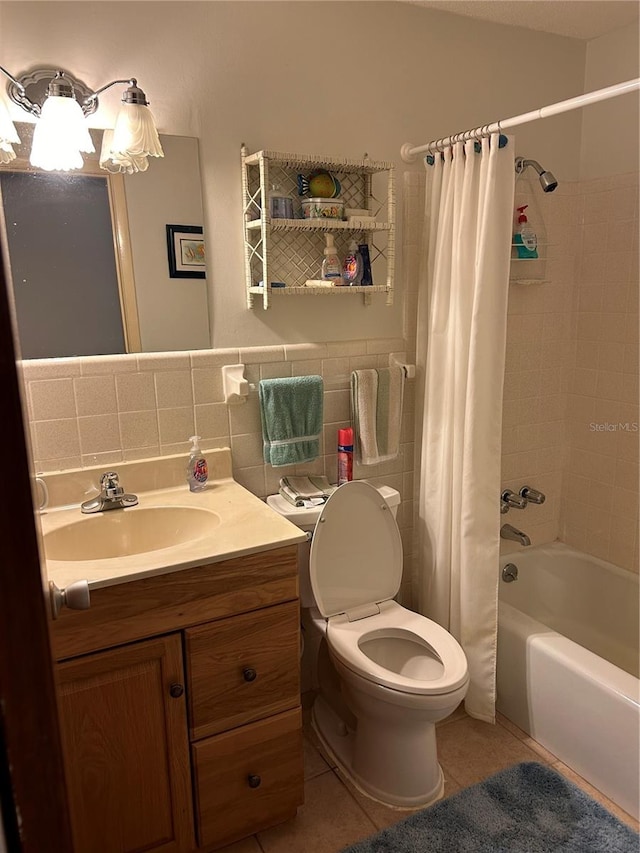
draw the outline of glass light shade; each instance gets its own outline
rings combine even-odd
[[[0,165],[4,165],[11,162],[16,159],[16,155],[14,151],[11,143],[4,141],[0,138]]]
[[[20,139],[16,129],[10,116],[7,108],[1,99],[0,101],[0,144],[20,144]]]
[[[142,172],[148,170],[148,158],[144,155],[137,155],[125,153],[118,153],[113,151],[113,130],[107,129],[103,131],[103,137],[99,164],[101,168],[113,174],[120,173],[132,174],[138,172]]]
[[[163,157],[164,155],[152,114],[148,107],[140,104],[122,103],[116,119],[111,146],[112,154],[123,155],[144,156]]]
[[[74,98],[51,95],[44,102],[39,119],[35,127],[30,161],[33,166],[49,171],[54,170],[66,171],[83,167],[81,152],[89,153],[95,151],[81,107]]]

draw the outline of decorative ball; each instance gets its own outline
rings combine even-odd
[[[308,181],[309,192],[312,197],[329,198],[338,197],[340,192],[340,184],[331,173],[323,170],[319,170],[311,174]]]

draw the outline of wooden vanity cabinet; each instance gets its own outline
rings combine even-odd
[[[66,611],[52,624],[63,744],[76,853],[205,853],[294,816],[303,799],[302,732],[299,677],[299,623],[296,545],[192,569],[96,589],[88,611]]]

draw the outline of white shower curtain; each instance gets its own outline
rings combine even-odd
[[[511,137],[506,147],[499,148],[497,134],[482,140],[480,153],[474,152],[474,142],[458,143],[427,167],[427,192],[418,315],[418,363],[425,387],[419,388],[418,415],[422,435],[418,511],[419,546],[417,574],[418,610],[447,628],[461,644],[467,657],[471,679],[464,707],[470,715],[492,723],[495,719],[495,657],[496,653],[502,403],[510,249],[514,192],[514,146]]]

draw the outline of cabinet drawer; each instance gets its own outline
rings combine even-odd
[[[268,719],[192,744],[192,760],[194,773],[197,815],[197,833],[200,846],[222,846],[292,817],[303,799],[302,720],[299,708]]]
[[[90,609],[83,612],[64,608],[50,627],[55,659],[60,660],[159,634],[167,633],[209,621],[295,599],[298,593],[297,549],[295,545],[273,550],[251,554],[219,562],[92,590]]]
[[[215,623],[185,630],[191,739],[195,740],[230,729],[297,706],[300,702],[299,667],[299,609],[296,601],[221,620]]]

